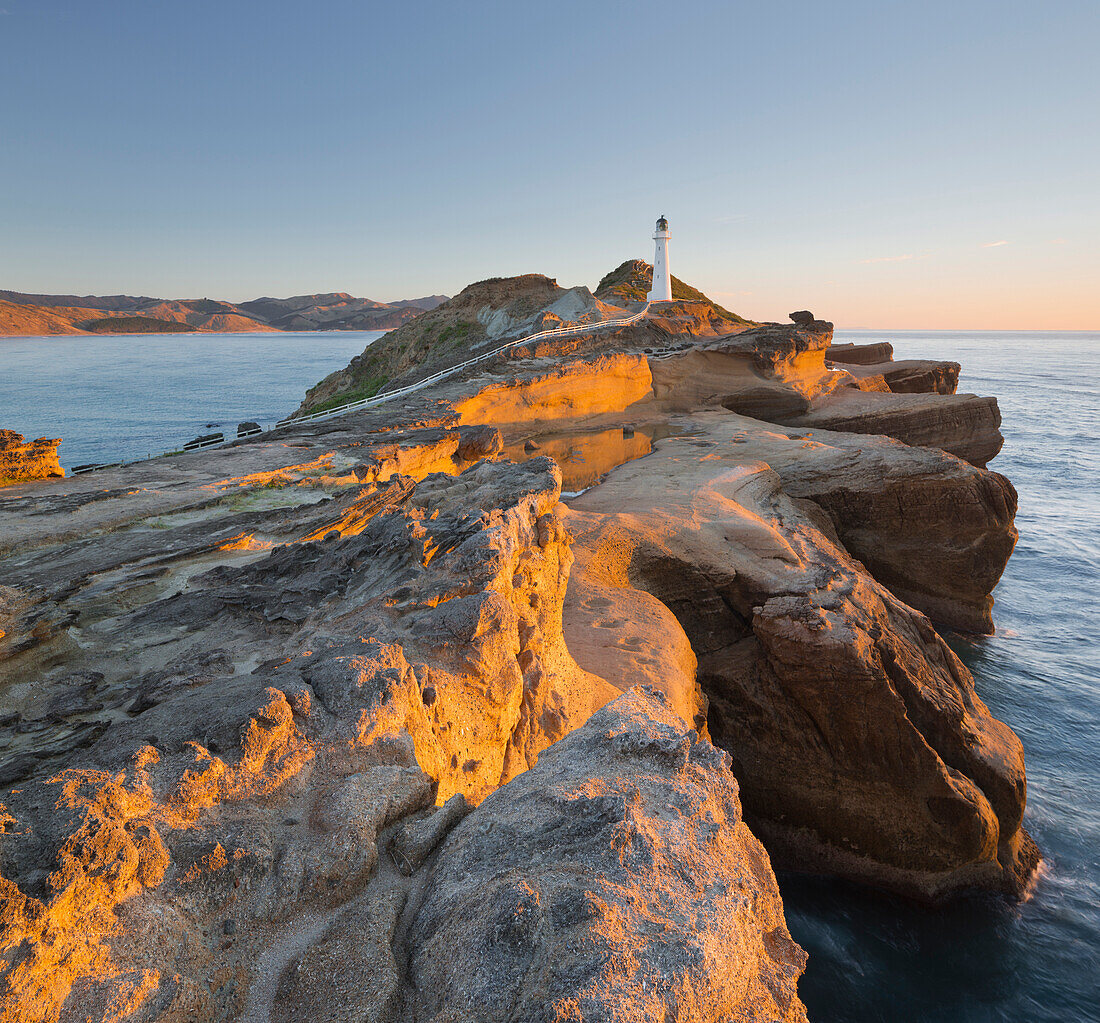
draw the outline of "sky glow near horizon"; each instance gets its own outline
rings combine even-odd
[[[588,287],[626,258],[652,259],[652,224],[662,212],[670,218],[672,271],[728,307],[754,319],[779,319],[803,307],[845,328],[1100,329],[1100,100],[1095,55],[1100,46],[1100,3],[1088,2],[809,2],[555,3],[213,2],[1,0],[0,288],[46,293],[247,299],[340,290],[383,301],[457,291],[474,280],[536,271]]]

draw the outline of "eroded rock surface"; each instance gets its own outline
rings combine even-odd
[[[992,633],[993,590],[1014,548],[1018,534],[1013,522],[1017,503],[1016,491],[1004,476],[978,468],[940,450],[906,445],[891,439],[818,430],[782,430],[739,417],[696,414],[693,419],[705,436],[721,445],[736,445],[741,458],[761,460],[777,472],[785,492],[793,498],[810,498],[829,514],[832,526],[843,546],[895,595],[937,622],[965,632]]]
[[[793,988],[804,959],[785,931],[769,865],[749,826],[779,863],[937,898],[970,886],[1021,893],[1038,854],[1020,825],[1026,788],[1019,740],[981,704],[969,675],[920,612],[961,629],[989,630],[990,593],[1014,543],[1012,485],[978,467],[999,445],[993,400],[949,394],[937,370],[891,363],[883,350],[851,372],[829,362],[831,325],[799,312],[795,325],[747,325],[702,297],[686,296],[627,329],[525,345],[399,402],[225,446],[42,485],[13,484],[0,503],[0,1020],[405,1020],[559,1018],[803,1019]],[[474,285],[437,318],[429,355],[478,326],[487,340],[532,323],[604,318],[641,271],[630,267],[597,296],[536,276]],[[707,736],[730,753],[739,789]]]
[[[969,674],[927,621],[871,578],[831,536],[833,524],[818,506],[788,497],[774,469],[712,436],[664,438],[646,458],[617,469],[603,485],[570,502],[576,510],[603,517],[602,530],[588,528],[584,541],[628,564],[631,584],[655,596],[675,613],[699,660],[699,681],[710,703],[708,723],[713,739],[732,754],[748,818],[782,866],[823,870],[931,897],[972,885],[1019,892],[1036,860],[1035,848],[1020,826],[1026,793],[1020,740],[980,702]]]
[[[764,417],[789,426],[889,436],[913,446],[940,448],[983,468],[1003,447],[1003,437],[1000,432],[1001,417],[996,398],[964,394],[878,394],[842,388],[811,410],[795,414],[771,415]]]
[[[807,1019],[795,987],[806,957],[790,937],[766,853],[741,819],[737,785],[726,755],[684,725],[662,699],[633,689],[545,753],[535,768],[495,793],[450,834],[426,882],[427,894],[408,931],[409,969],[415,1020],[474,1019],[491,1023],[518,1020],[772,1020],[792,1023]]]
[[[62,439],[41,438],[27,442],[22,435],[13,431],[0,429],[0,485],[19,481],[43,479],[64,476],[64,471],[60,465],[56,451]]]

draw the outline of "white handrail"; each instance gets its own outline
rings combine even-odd
[[[546,338],[597,332],[604,329],[624,327],[639,321],[648,313],[650,306],[648,301],[642,310],[630,317],[587,324],[580,324],[543,331],[511,341],[493,350],[474,357],[454,366],[448,367],[412,384],[330,409],[301,416],[281,420],[264,432],[271,432],[287,426],[335,417],[358,409],[375,406],[415,392],[479,363],[483,362],[517,346]],[[96,463],[76,470],[70,470],[70,474],[135,463],[131,462]],[[194,447],[188,450],[196,450],[230,443],[240,438],[229,436],[220,442],[214,441]],[[250,432],[248,436],[256,436],[256,432]]]

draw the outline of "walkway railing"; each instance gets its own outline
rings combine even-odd
[[[388,402],[415,392],[521,345],[549,338],[591,333],[607,329],[624,327],[639,321],[648,313],[650,306],[648,302],[639,312],[629,317],[618,319],[551,329],[513,340],[458,364],[446,368],[411,384],[326,410],[281,420],[264,433],[298,424],[319,421]],[[226,437],[215,434],[203,439],[190,442],[183,448],[189,451],[228,444],[245,436],[254,436],[260,431],[252,430],[246,434]],[[70,475],[129,464],[147,459],[136,459],[130,461],[99,463],[77,466],[69,470]]]
[[[628,318],[551,329],[511,341],[493,350],[479,355],[408,385],[326,410],[297,417],[289,417],[276,423],[271,429],[329,418],[396,399],[412,393],[518,346],[547,338],[589,333],[609,328],[620,328],[637,322],[645,316],[649,309],[649,302],[641,311]]]

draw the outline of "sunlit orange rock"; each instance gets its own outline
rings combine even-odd
[[[61,439],[40,438],[26,443],[22,435],[9,430],[0,430],[0,484],[57,477],[64,477],[65,473],[59,462],[57,452]]]

